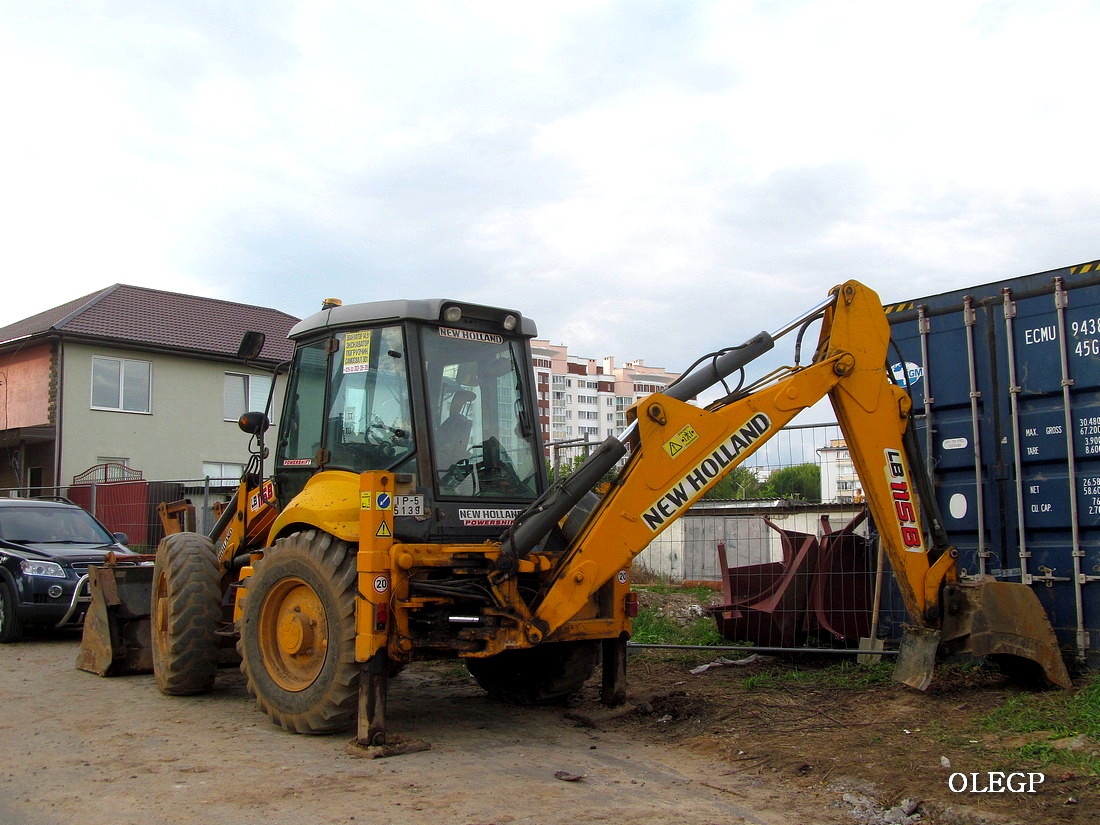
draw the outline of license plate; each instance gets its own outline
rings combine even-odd
[[[394,496],[394,516],[421,516],[426,514],[425,501],[424,496],[412,495],[399,496]]]

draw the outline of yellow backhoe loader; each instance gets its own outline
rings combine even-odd
[[[830,397],[910,617],[896,677],[922,690],[929,682],[937,652],[968,652],[1031,664],[1053,685],[1070,685],[1055,637],[1037,597],[1021,584],[958,577],[956,555],[930,505],[933,498],[908,432],[911,401],[886,369],[890,329],[876,293],[853,280],[835,288],[823,303],[782,328],[702,359],[675,384],[634,404],[624,433],[608,439],[571,475],[550,487],[537,427],[536,389],[529,366],[534,324],[517,312],[450,301],[397,301],[327,307],[290,331],[295,346],[269,481],[263,478],[265,415],[248,413],[240,424],[257,439],[254,456],[235,502],[209,537],[186,532],[168,536],[158,548],[148,601],[152,663],[159,688],[171,695],[209,690],[224,640],[235,640],[249,692],[275,723],[295,732],[324,733],[356,726],[357,743],[386,753],[385,698],[390,674],[418,659],[462,658],[481,687],[508,702],[541,703],[566,698],[586,682],[602,655],[602,700],[615,704],[625,697],[626,647],[636,603],[630,591],[630,561],[713,485],[770,439],[801,410]],[[688,403],[773,347],[776,339],[820,321],[820,336],[810,364],[784,367],[701,408]],[[93,621],[85,647],[110,649],[131,610],[99,611],[112,633]],[[614,481],[600,498],[589,491],[615,467]]]

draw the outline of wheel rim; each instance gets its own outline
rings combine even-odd
[[[322,601],[314,589],[302,579],[293,577],[280,580],[274,584],[265,596],[260,609],[257,630],[259,646],[265,668],[275,683],[285,690],[294,692],[304,690],[314,683],[324,664],[328,649],[327,617]]]
[[[152,624],[155,644],[154,651],[162,650],[167,643],[168,621],[167,598],[167,576],[162,574],[156,579],[153,606]]]

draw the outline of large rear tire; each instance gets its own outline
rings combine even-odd
[[[158,688],[166,695],[190,695],[211,691],[215,682],[219,656],[219,641],[217,633],[222,617],[221,571],[214,546],[207,537],[194,533],[178,533],[166,537],[158,546],[155,563],[151,606],[153,670]]]
[[[468,670],[481,687],[494,697],[510,704],[525,705],[540,705],[564,702],[579,691],[592,674],[599,657],[599,642],[595,641],[545,643],[529,649],[510,650],[488,658],[468,658],[466,662]]]
[[[238,646],[247,687],[258,707],[283,729],[306,734],[325,734],[344,730],[356,722],[360,666],[355,659],[355,610],[356,582],[355,555],[349,544],[321,531],[309,530],[279,540],[256,566],[254,574],[245,580],[246,590]]]

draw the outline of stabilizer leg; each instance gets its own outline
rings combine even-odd
[[[603,659],[602,676],[601,702],[606,705],[615,706],[623,704],[626,699],[626,679],[627,639],[623,638],[603,639],[602,644],[602,655]]]
[[[429,742],[386,734],[386,711],[390,663],[385,649],[379,651],[362,665],[359,687],[359,703],[356,738],[348,744],[347,750],[350,754],[372,758],[382,758],[431,749]]]

